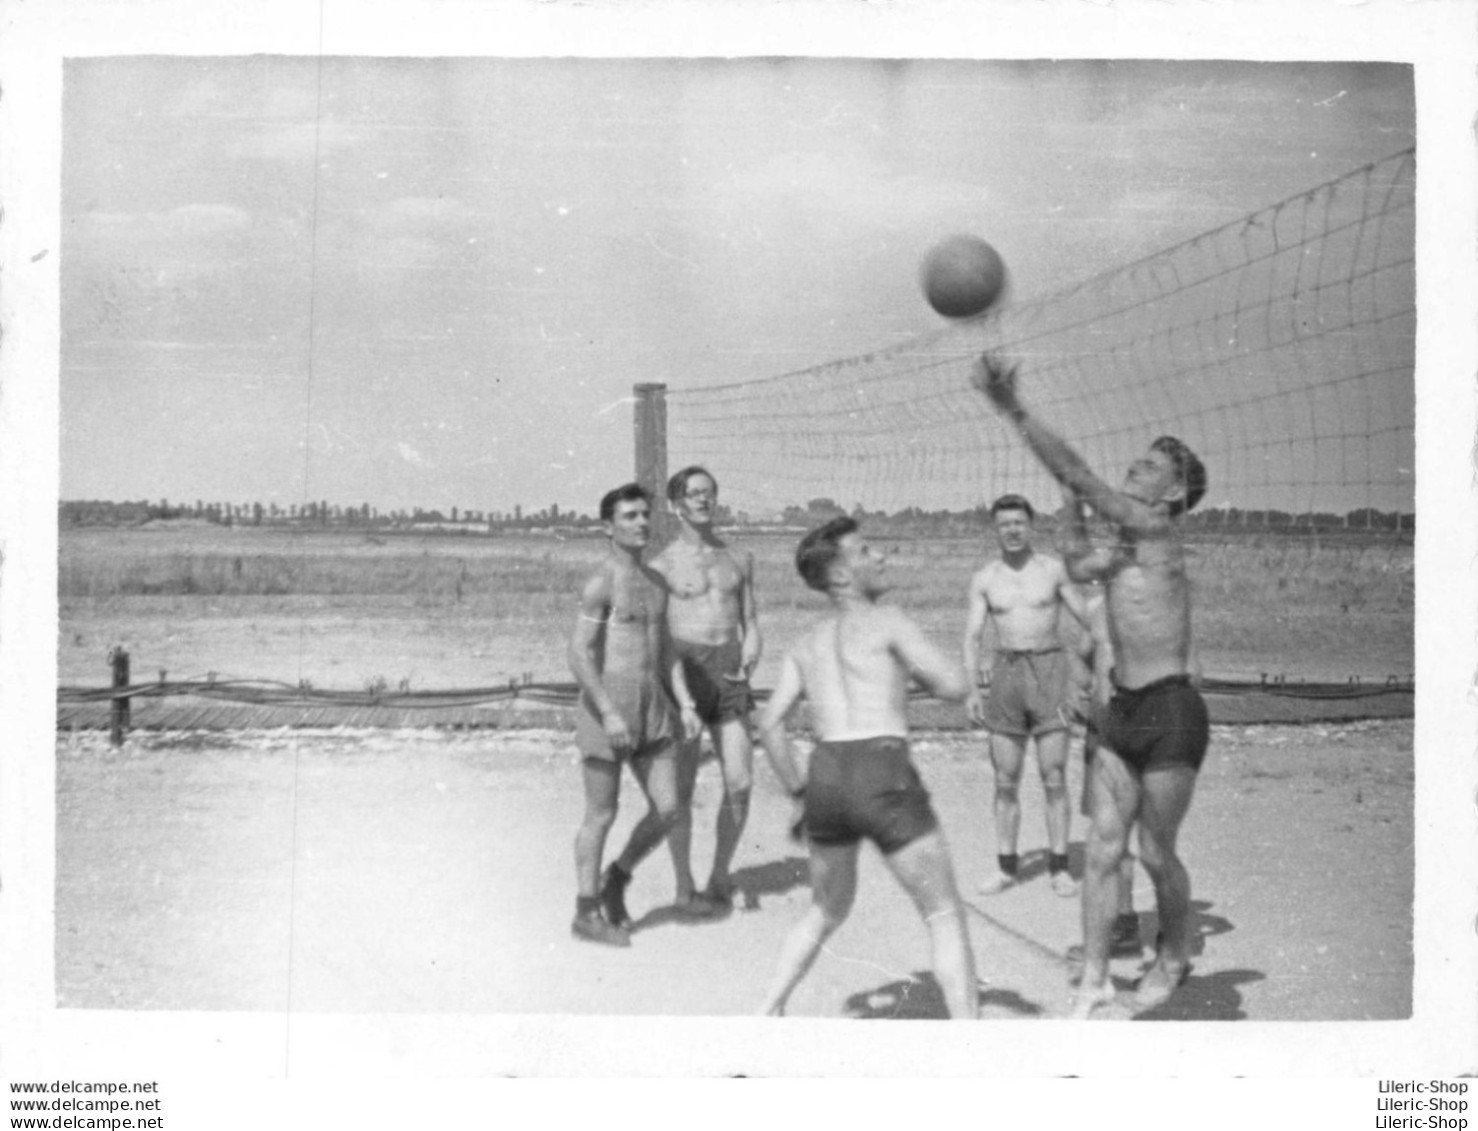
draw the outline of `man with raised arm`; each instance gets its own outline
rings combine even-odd
[[[678,816],[668,837],[676,875],[678,909],[700,917],[721,914],[732,905],[730,868],[746,823],[750,806],[753,749],[748,722],[752,703],[749,680],[760,656],[761,645],[754,593],[754,565],[751,553],[737,549],[718,537],[713,527],[718,505],[718,486],[713,476],[703,467],[691,466],[674,473],[667,486],[667,497],[679,520],[678,537],[649,563],[665,579],[668,590],[667,616],[670,633],[700,718],[709,733],[722,768],[724,797],[718,813],[713,861],[708,883],[696,893],[690,862],[693,800],[701,741],[684,742],[678,758]]]
[[[1020,783],[1029,742],[1034,742],[1045,798],[1050,884],[1056,893],[1067,898],[1079,892],[1070,872],[1068,854],[1070,815],[1066,770],[1072,719],[1073,679],[1071,660],[1060,637],[1060,610],[1065,606],[1080,623],[1086,623],[1083,602],[1060,560],[1038,552],[1033,545],[1035,512],[1027,498],[1007,493],[990,507],[1001,555],[977,571],[970,581],[964,647],[965,667],[973,686],[965,705],[972,721],[989,729],[989,747],[994,773],[994,811],[997,845],[997,868],[979,888],[983,894],[996,894],[1015,884],[1019,868]],[[975,685],[982,668],[982,642],[989,621],[996,641],[990,665],[988,697]]]
[[[860,841],[871,839],[922,915],[931,936],[934,971],[953,1019],[974,1019],[979,1011],[973,956],[948,850],[927,793],[910,759],[905,704],[911,679],[942,699],[962,701],[969,687],[962,669],[935,649],[908,616],[879,600],[888,589],[883,555],[868,544],[853,518],[842,516],[808,533],[799,544],[795,564],[806,585],[829,595],[834,613],[811,630],[785,658],[776,686],[759,722],[760,739],[776,775],[799,804],[796,827],[808,839],[813,903],[784,943],[776,976],[762,1009],[767,1015],[783,1015],[787,1001],[826,941],[848,916],[855,895]],[[785,729],[785,718],[803,695],[810,700],[816,743],[805,780],[799,774]]]
[[[610,541],[609,550],[582,589],[576,623],[568,647],[568,662],[582,692],[576,723],[576,743],[581,754],[586,808],[576,839],[577,909],[571,932],[582,940],[616,946],[630,946],[630,920],[623,897],[633,869],[668,833],[677,814],[676,750],[678,741],[700,730],[695,708],[670,645],[665,620],[666,592],[662,577],[641,562],[650,534],[651,500],[643,488],[632,482],[605,494],[598,513]],[[601,862],[605,841],[616,816],[622,763],[629,764],[650,807],[631,833],[626,846],[601,879]]]
[[[977,361],[971,379],[1059,482],[1116,530],[1113,545],[1095,549],[1088,544],[1080,523],[1064,557],[1075,581],[1102,580],[1114,659],[1113,696],[1099,716],[1100,747],[1095,755],[1083,901],[1084,969],[1072,1015],[1085,1018],[1115,995],[1107,972],[1111,934],[1116,911],[1117,877],[1131,827],[1139,822],[1140,860],[1153,881],[1160,925],[1155,957],[1138,985],[1138,1006],[1143,1010],[1164,1002],[1189,975],[1190,880],[1176,850],[1178,831],[1188,809],[1209,739],[1207,711],[1195,684],[1189,583],[1177,519],[1199,501],[1207,488],[1204,464],[1178,439],[1162,435],[1131,465],[1120,490],[1099,478],[1063,439],[1032,415],[1019,400],[1015,367],[987,353]]]

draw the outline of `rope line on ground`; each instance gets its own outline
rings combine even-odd
[[[58,703],[102,703],[123,699],[191,696],[250,705],[326,705],[436,710],[520,700],[562,706],[577,703],[580,693],[574,682],[516,682],[480,688],[414,691],[406,690],[334,690],[270,680],[241,679],[207,680],[154,681],[117,687],[58,686]],[[1350,700],[1414,693],[1414,679],[1391,676],[1380,682],[1366,682],[1353,677],[1345,683],[1288,681],[1281,676],[1258,681],[1206,678],[1199,687],[1207,695],[1264,694],[1279,698],[1317,700]],[[911,701],[933,701],[934,697],[917,689],[910,694]],[[754,698],[762,702],[770,697],[769,689],[754,689]]]

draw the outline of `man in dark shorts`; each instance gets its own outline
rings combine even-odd
[[[1060,612],[1065,606],[1081,624],[1084,616],[1082,602],[1060,559],[1038,551],[1033,544],[1035,514],[1029,500],[1012,493],[995,500],[990,509],[1000,554],[974,573],[969,586],[967,621],[963,648],[967,675],[977,679],[982,667],[982,645],[989,625],[994,642],[988,693],[973,687],[965,706],[972,721],[987,728],[994,779],[994,812],[997,847],[996,867],[980,886],[981,894],[994,895],[1016,884],[1019,864],[1020,784],[1029,744],[1034,745],[1045,799],[1049,883],[1058,895],[1071,898],[1079,889],[1069,870],[1070,805],[1066,777],[1072,715],[1072,668],[1060,632]]]
[[[814,962],[825,942],[844,922],[855,898],[860,841],[872,840],[922,915],[931,936],[934,971],[953,1019],[972,1019],[979,1015],[974,960],[949,853],[928,796],[909,756],[905,704],[911,677],[939,698],[961,701],[969,688],[962,668],[944,657],[899,609],[878,602],[887,589],[883,556],[867,544],[853,519],[842,516],[809,533],[797,547],[797,569],[809,587],[827,593],[835,610],[785,657],[777,684],[759,722],[760,739],[776,775],[798,803],[795,827],[808,838],[813,903],[783,945],[776,977],[762,1007],[765,1015],[783,1015],[789,996]],[[785,732],[785,718],[804,694],[809,699],[817,741],[803,782]]]
[[[623,896],[634,867],[665,838],[678,812],[676,749],[685,732],[695,736],[700,724],[668,637],[665,616],[666,591],[661,577],[640,561],[650,534],[651,500],[641,486],[629,483],[606,494],[600,505],[600,517],[610,540],[609,551],[582,588],[579,613],[568,647],[568,661],[581,690],[575,737],[581,755],[586,806],[584,819],[576,837],[577,907],[571,933],[582,940],[617,946],[630,946],[630,922]],[[629,765],[648,802],[648,812],[637,822],[623,851],[602,879],[600,867],[605,841],[616,816],[622,763]],[[680,719],[672,697],[682,706]]]
[[[1066,442],[1027,411],[1017,396],[1016,368],[986,353],[977,361],[971,380],[1013,426],[1048,470],[1073,495],[1065,559],[1073,580],[1104,582],[1108,626],[1114,654],[1114,696],[1097,721],[1103,744],[1093,760],[1093,812],[1087,843],[1083,907],[1084,969],[1072,1015],[1084,1018],[1115,996],[1107,968],[1120,869],[1131,827],[1138,821],[1140,858],[1154,885],[1160,928],[1155,958],[1138,984],[1137,1003],[1142,1011],[1166,1001],[1190,974],[1190,880],[1176,850],[1179,828],[1187,812],[1209,737],[1206,711],[1194,681],[1189,578],[1177,519],[1202,499],[1208,482],[1204,465],[1179,439],[1162,435],[1131,465],[1121,490],[1114,489],[1096,475]],[[1088,539],[1082,504],[1114,528],[1114,544],[1096,549]]]
[[[708,881],[701,891],[696,890],[691,868],[692,805],[700,756],[699,739],[681,745],[678,766],[679,812],[668,839],[674,862],[677,909],[698,917],[721,915],[732,906],[730,867],[742,838],[750,806],[753,752],[749,720],[752,705],[749,680],[760,656],[761,643],[754,593],[753,555],[721,538],[713,526],[718,513],[718,485],[705,468],[689,466],[672,475],[667,488],[668,500],[679,521],[677,537],[650,561],[653,569],[663,576],[668,588],[667,620],[673,644],[684,670],[700,719],[708,731],[722,770],[724,794],[717,816],[713,859]]]

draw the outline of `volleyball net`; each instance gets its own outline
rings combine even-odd
[[[1006,492],[1024,493],[1045,512],[1057,509],[1061,493],[1020,441],[968,384],[969,367],[986,348],[1019,362],[1021,400],[1065,437],[1112,483],[1157,434],[1177,434],[1207,464],[1211,487],[1195,518],[1200,524],[1259,527],[1292,524],[1363,528],[1396,526],[1414,511],[1414,383],[1415,317],[1414,152],[1405,151],[1145,258],[1036,299],[1002,307],[885,349],[779,375],[709,387],[638,387],[638,467],[709,465],[722,480],[726,505],[739,520],[772,521],[818,498],[868,512],[971,510]]]

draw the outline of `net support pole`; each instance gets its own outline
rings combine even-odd
[[[123,744],[131,723],[130,697],[119,693],[130,685],[130,658],[128,652],[120,646],[112,649],[109,655],[114,693],[110,701],[110,744],[116,748]]]
[[[665,541],[670,532],[671,520],[665,504],[665,488],[668,477],[667,454],[667,426],[666,385],[659,383],[639,383],[633,386],[634,398],[633,418],[635,449],[635,481],[648,491],[654,501],[653,532],[657,539]]]

